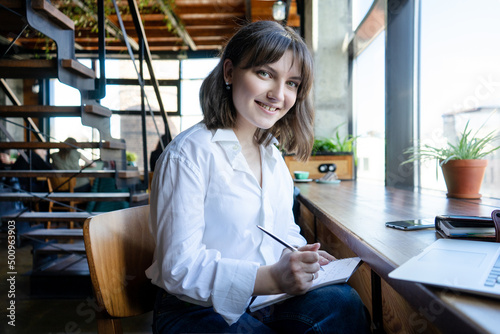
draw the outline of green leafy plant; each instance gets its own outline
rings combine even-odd
[[[495,131],[490,132],[485,137],[478,138],[478,131],[483,127],[481,126],[473,135],[471,129],[469,129],[469,121],[468,121],[456,144],[448,142],[446,146],[442,148],[426,144],[410,148],[404,151],[404,154],[408,154],[411,156],[401,164],[404,164],[419,161],[437,160],[441,166],[451,160],[481,159],[499,149],[500,149],[500,146],[491,147],[491,145],[499,136],[495,136]]]
[[[127,150],[126,154],[126,158],[127,162],[135,162],[137,159],[137,154],[132,152],[128,152]]]
[[[334,153],[337,152],[354,152],[354,146],[356,139],[357,141],[358,136],[349,135],[341,137],[338,131],[338,126],[334,137],[328,138],[318,138],[314,140],[312,151],[312,155],[316,155],[317,153],[328,152]]]

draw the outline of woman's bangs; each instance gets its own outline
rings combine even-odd
[[[252,43],[252,49],[244,64],[243,68],[249,68],[259,66],[276,62],[280,59],[289,48],[289,47],[292,42],[289,38],[277,33],[265,37],[256,39],[256,43]]]

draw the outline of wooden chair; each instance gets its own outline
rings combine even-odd
[[[83,229],[85,246],[94,293],[99,307],[103,311],[98,314],[98,333],[122,333],[120,318],[143,314],[153,309],[156,290],[145,275],[145,271],[152,263],[155,242],[149,231],[148,225],[149,211],[149,205],[145,205],[101,214],[87,219]]]
[[[71,178],[67,177],[50,177],[46,180],[48,180],[49,191],[68,192],[74,192],[74,189],[76,185],[76,179],[75,177]]]
[[[58,192],[73,192],[76,185],[76,178],[60,177],[51,177],[47,179],[48,191],[51,192],[55,191]],[[76,212],[75,206],[81,202],[75,201],[70,201],[63,204],[69,204],[69,207],[57,204],[49,200],[48,212],[64,211],[71,212]],[[74,227],[74,221],[69,221],[69,227],[72,228]],[[47,221],[47,228],[51,228],[51,221]]]
[[[148,192],[150,195],[151,197],[151,187],[152,181],[154,174],[154,172],[148,172]],[[149,204],[150,199],[149,197],[148,202]]]

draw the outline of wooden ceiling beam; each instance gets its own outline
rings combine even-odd
[[[161,11],[166,15],[170,23],[174,28],[177,34],[182,38],[186,45],[188,45],[193,51],[197,51],[197,47],[189,34],[184,27],[178,20],[175,13],[161,0],[156,0],[156,2],[160,7]]]
[[[200,0],[175,0],[175,10],[182,8],[187,8],[198,11],[202,9],[209,8],[220,10],[227,10],[231,8],[237,8],[245,6],[245,0],[218,0],[214,1]]]
[[[165,0],[155,0],[141,10],[141,18],[148,43],[152,43],[151,50],[155,52],[193,50],[220,50],[228,40],[246,20],[248,12],[266,19],[272,19],[272,5],[275,1],[251,0],[175,0],[175,4],[171,7],[167,7],[168,11],[178,24],[172,28],[169,15],[160,8],[162,3],[166,8]],[[81,49],[94,53],[97,49],[97,34],[92,31],[92,27],[83,27],[76,25],[75,41]],[[125,44],[119,38],[119,33],[110,31],[112,25],[119,27],[116,14],[106,16],[111,25],[107,29],[106,46],[109,51],[121,52],[126,51]],[[32,34],[31,36],[23,36],[16,44],[27,50],[40,53],[40,49],[45,48],[45,39]],[[137,38],[133,21],[128,11],[124,10],[122,16],[129,41],[133,45],[137,43]],[[53,4],[63,11],[66,7],[70,11],[78,5],[86,2],[82,0],[71,1],[63,0],[50,0]],[[291,1],[288,25],[297,26],[294,22],[299,20],[296,14],[296,0]],[[118,0],[119,9],[129,8],[128,0]],[[7,38],[8,31],[2,31],[4,27],[0,26],[0,36]],[[106,1],[105,5],[110,8],[110,12],[114,13],[114,9],[110,1]],[[0,0],[15,3],[19,2],[14,0]]]

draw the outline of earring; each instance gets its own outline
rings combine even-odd
[[[231,88],[229,82],[224,83],[226,84],[226,90],[230,90]]]

